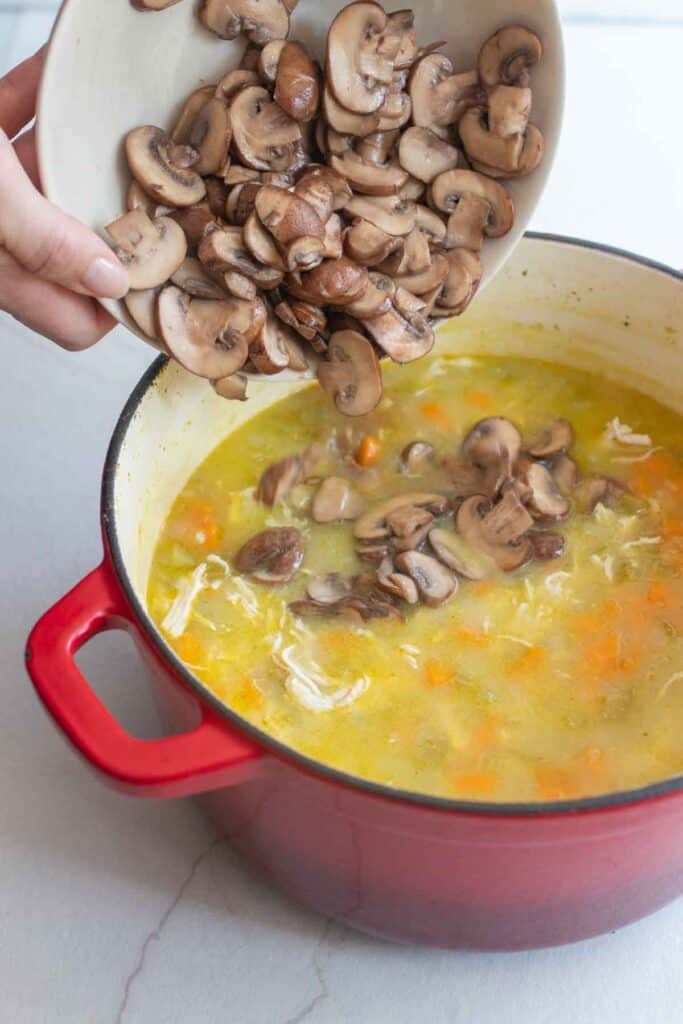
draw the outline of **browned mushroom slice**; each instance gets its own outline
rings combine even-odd
[[[499,84],[489,91],[488,98],[488,124],[490,132],[502,138],[525,133],[528,124],[532,101],[532,93],[529,88]]]
[[[248,217],[243,227],[243,238],[245,246],[257,262],[279,273],[277,282],[263,286],[270,288],[277,287],[287,266],[273,239],[262,225],[255,210]]]
[[[137,209],[142,209],[151,219],[155,216],[159,205],[152,197],[148,195],[136,181],[133,181],[128,188],[126,196],[126,209],[129,211]]]
[[[378,110],[384,101],[387,87],[391,82],[394,69],[393,59],[381,55],[380,49],[387,23],[387,16],[380,5],[372,2],[355,2],[342,9],[331,24],[327,37],[326,68],[329,85],[337,101],[348,110],[359,113],[371,113]]]
[[[536,438],[526,448],[529,454],[535,458],[542,459],[549,459],[567,452],[572,446],[574,442],[574,432],[571,424],[565,418],[557,418]]]
[[[325,225],[335,211],[343,209],[352,196],[352,192],[347,180],[331,168],[318,165],[307,168],[296,184],[294,190],[297,196],[306,201],[316,212],[321,222]]]
[[[450,249],[456,248],[465,249],[477,254],[481,251],[489,219],[491,208],[488,200],[472,193],[465,193],[460,198],[455,209],[451,212],[448,220],[445,241],[445,246]]]
[[[500,29],[484,43],[479,54],[478,69],[482,84],[491,89],[499,83],[508,85],[527,86],[530,80],[529,70],[540,61],[542,54],[542,45],[540,39],[532,32],[523,26],[513,25]]]
[[[533,521],[519,501],[514,492],[509,490],[499,504],[492,509],[489,501],[479,494],[465,499],[458,510],[456,520],[457,530],[469,543],[494,559],[500,569],[507,572],[517,568],[531,557],[531,546],[528,538],[523,535]]]
[[[216,224],[215,219],[207,203],[203,203],[174,211],[168,216],[180,226],[184,233],[189,247],[194,249],[199,245],[207,228]]]
[[[515,473],[517,479],[521,480],[528,490],[525,495],[525,503],[532,511],[535,517],[547,520],[558,520],[568,515],[571,507],[571,502],[560,490],[550,470],[543,464],[520,458]]]
[[[250,86],[243,89],[234,96],[229,107],[233,133],[233,144],[242,162],[252,168],[264,171],[285,171],[295,166],[301,160],[302,144],[301,130],[298,124],[283,111],[271,98],[267,90],[259,86]]]
[[[416,584],[410,576],[395,571],[392,558],[388,557],[382,560],[377,571],[377,582],[379,587],[388,593],[405,601],[409,604],[416,604],[419,599],[419,594]]]
[[[237,298],[243,299],[250,302],[256,298],[257,292],[255,283],[247,277],[240,273],[235,271],[227,271],[222,277],[225,287],[229,293]]]
[[[414,203],[394,195],[389,196],[355,196],[347,203],[345,211],[348,216],[360,218],[368,222],[387,234],[394,236],[406,236],[414,229],[416,221],[416,207]]]
[[[259,190],[255,198],[255,209],[262,224],[273,236],[281,247],[287,247],[291,243],[304,237],[323,239],[325,233],[324,226],[315,210],[307,201],[296,194],[270,185],[264,185]]]
[[[286,266],[289,271],[303,271],[313,269],[321,264],[325,256],[325,246],[324,241],[318,238],[309,236],[302,236],[283,248]]]
[[[243,401],[247,400],[247,379],[239,373],[212,381],[212,386],[217,395],[228,400],[232,400]]]
[[[408,84],[409,93],[412,103],[413,122],[417,126],[430,129],[443,137],[448,126],[457,123],[469,107],[483,101],[484,93],[480,86],[476,70],[455,75],[451,60],[440,53],[430,53],[419,60],[412,68]]]
[[[491,417],[479,421],[468,433],[462,442],[462,457],[474,466],[483,468],[494,467],[509,473],[518,459],[521,448],[521,435],[516,426],[509,420],[503,417]]]
[[[446,237],[446,225],[440,216],[426,206],[418,204],[416,207],[416,227],[426,235],[432,248],[438,249],[443,247]]]
[[[369,279],[367,269],[359,266],[345,256],[335,260],[327,260],[313,270],[301,274],[303,294],[297,294],[297,289],[294,281],[288,277],[289,291],[306,301],[310,301],[315,304],[342,306],[349,304],[367,288]]]
[[[274,308],[274,312],[277,317],[292,328],[307,341],[312,341],[318,333],[324,330],[327,322],[325,315],[319,308],[298,300],[279,302]]]
[[[375,272],[370,272],[368,285],[361,295],[345,306],[346,310],[353,316],[362,320],[371,317],[378,316],[391,308],[395,290],[394,282],[386,275]]]
[[[256,491],[256,499],[267,506],[272,506],[284,500],[294,488],[302,480],[302,464],[300,456],[292,454],[270,465],[261,475]]]
[[[241,325],[244,319],[234,307],[239,300],[209,300],[192,298],[175,286],[169,286],[160,293],[157,304],[157,318],[160,336],[170,353],[189,371],[199,376],[214,379],[230,376],[239,370],[247,360],[248,346],[245,335],[232,325],[236,322]]]
[[[255,207],[255,197],[261,186],[257,183],[243,183],[231,188],[225,207],[225,214],[230,224],[238,226],[243,226]]]
[[[401,249],[397,250],[379,269],[393,277],[411,274],[419,274],[429,270],[432,265],[432,256],[427,235],[416,227],[404,239]]]
[[[489,211],[484,230],[488,237],[499,237],[507,233],[512,226],[514,215],[513,199],[503,186],[474,171],[457,169],[438,176],[431,184],[431,198],[436,208],[444,212],[450,213],[457,210],[457,206],[463,197],[471,195],[484,200],[489,204]]]
[[[424,271],[415,272],[397,273],[394,278],[395,284],[417,295],[421,295],[438,286],[442,286],[449,272],[449,262],[445,255],[440,253],[430,254],[430,263]]]
[[[208,29],[224,39],[234,39],[243,31],[251,42],[261,47],[271,40],[286,38],[289,30],[289,12],[282,0],[202,0],[199,15],[201,21]]]
[[[485,469],[473,465],[468,461],[450,456],[446,456],[440,461],[449,478],[450,484],[449,489],[456,498],[463,498],[475,495],[485,495],[491,497],[496,493],[499,483],[499,462]]]
[[[393,554],[392,547],[390,540],[386,539],[381,541],[357,542],[355,550],[356,555],[359,560],[372,563],[380,563],[387,557]]]
[[[221,220],[225,218],[226,214],[226,206],[230,191],[222,178],[211,176],[205,179],[206,189],[206,198],[208,202],[210,210],[217,220]]]
[[[187,144],[190,140],[190,133],[196,117],[204,106],[214,96],[214,86],[208,85],[200,88],[191,93],[184,105],[171,133],[171,137],[174,143],[181,144]]]
[[[290,581],[300,566],[304,555],[303,540],[299,531],[291,526],[265,529],[253,537],[240,548],[235,557],[234,562],[237,572],[249,574],[257,581],[268,584],[283,584]]]
[[[396,75],[395,82],[389,88],[384,102],[378,112],[380,118],[377,130],[384,133],[398,130],[406,125],[411,118],[412,110],[412,104],[409,94],[403,91],[403,85],[396,83]]]
[[[288,343],[292,336],[291,329],[269,313],[256,338],[249,345],[249,356],[258,372],[268,375],[277,374],[290,365],[290,349]]]
[[[539,164],[543,155],[543,137],[538,128],[532,124],[528,125],[524,133],[502,137],[493,134],[489,127],[487,111],[487,107],[475,107],[465,113],[459,123],[459,133],[466,153],[474,168],[486,168],[484,173],[498,177],[520,177],[531,173]]]
[[[314,520],[319,523],[328,523],[355,520],[362,510],[363,501],[360,497],[352,488],[348,480],[333,476],[323,479],[314,497],[312,505],[312,515]]]
[[[320,74],[317,66],[301,43],[290,41],[283,46],[278,62],[275,82],[274,99],[290,117],[299,122],[310,122],[316,115],[320,100]]]
[[[477,254],[464,249],[450,250],[446,255],[446,259],[448,268],[440,295],[434,308],[434,316],[450,316],[459,315],[468,305],[474,296],[481,280],[481,263]]]
[[[338,103],[327,85],[325,85],[322,98],[322,112],[326,122],[329,127],[326,139],[326,148],[335,153],[339,153],[351,147],[348,145],[341,149],[339,143],[343,139],[353,136],[364,137],[376,130],[380,122],[381,118],[379,113],[362,114],[351,112]]]
[[[531,531],[528,536],[531,544],[533,558],[538,561],[548,561],[559,557],[563,554],[565,545],[564,538],[560,534],[549,531]]]
[[[182,290],[195,297],[220,300],[226,298],[226,290],[208,275],[203,265],[197,258],[187,257],[180,266],[171,276],[171,282]]]
[[[249,183],[258,183],[261,179],[261,172],[252,168],[247,168],[237,164],[231,164],[225,173],[224,180],[227,186],[232,187],[242,184]]]
[[[415,126],[406,130],[401,137],[398,153],[400,164],[409,174],[423,182],[430,183],[440,174],[453,169],[458,165],[459,151],[436,135],[427,128]]]
[[[282,279],[282,272],[278,269],[262,264],[252,257],[246,247],[246,229],[230,226],[217,229],[206,234],[199,244],[198,255],[201,262],[211,271],[236,271],[251,279],[258,286],[264,288],[275,288]]]
[[[157,289],[153,288],[138,291],[130,290],[123,300],[128,312],[139,329],[152,341],[156,339],[157,330],[156,325],[156,311]]]
[[[247,86],[260,84],[259,76],[256,71],[238,68],[230,71],[223,77],[216,87],[215,92],[215,97],[228,101],[238,92]]]
[[[181,167],[173,162],[175,144],[167,134],[160,129],[153,126],[144,126],[129,132],[125,141],[126,156],[131,173],[135,179],[148,194],[160,202],[173,207],[186,207],[198,203],[206,193],[205,182],[195,170]]]
[[[265,85],[270,87],[274,86],[277,75],[280,58],[286,43],[285,38],[278,38],[267,43],[260,52],[257,66],[258,74]]]
[[[323,390],[332,397],[338,410],[347,415],[364,415],[376,407],[382,395],[382,383],[379,363],[372,344],[362,335],[352,330],[342,330],[332,334],[329,341],[327,359],[320,362],[317,369],[317,376]]]
[[[424,303],[420,297],[415,295],[400,285],[396,285],[393,300],[393,305],[398,312],[409,320],[413,314],[422,313],[424,307]]]
[[[354,528],[354,538],[359,541],[366,542],[384,541],[389,538],[391,531],[389,524],[389,518],[403,508],[425,510],[435,517],[444,514],[448,508],[448,501],[442,495],[430,492],[408,492],[382,501],[374,505],[356,521]]]
[[[463,577],[472,580],[480,580],[492,575],[496,570],[496,565],[493,559],[467,541],[464,536],[454,531],[440,528],[432,528],[428,535],[429,543],[440,561]]]
[[[407,363],[426,355],[433,347],[435,339],[433,327],[420,313],[415,313],[407,317],[401,314],[395,307],[377,317],[362,321],[365,328],[374,340],[390,357],[394,362]]]
[[[323,255],[325,259],[330,259],[335,260],[339,259],[344,255],[342,235],[342,221],[338,214],[334,213],[329,218],[325,226],[325,234],[323,240]]]
[[[393,196],[409,177],[407,173],[397,162],[389,162],[385,164],[375,164],[364,161],[361,157],[352,150],[348,150],[341,156],[331,155],[329,159],[332,168],[345,177],[355,191],[365,195],[380,196]]]
[[[188,143],[197,150],[198,158],[192,167],[199,175],[206,176],[224,173],[229,159],[228,154],[232,133],[230,117],[226,100],[213,97],[204,104],[196,116],[188,133]]]
[[[454,573],[432,556],[416,551],[409,551],[397,555],[394,560],[396,568],[410,577],[417,586],[421,600],[429,607],[439,607],[452,598],[457,591],[458,581]]]
[[[307,596],[313,601],[320,605],[332,605],[348,596],[351,592],[351,583],[338,573],[334,572],[315,577],[309,580],[306,590]]]
[[[399,470],[404,473],[416,473],[423,469],[425,464],[433,459],[434,449],[433,445],[428,442],[422,441],[412,441],[401,451]]]
[[[574,496],[577,508],[584,513],[591,514],[599,503],[612,507],[617,504],[628,490],[627,486],[621,481],[608,477],[596,476],[582,480],[575,489]]]
[[[393,236],[370,222],[359,218],[344,232],[343,240],[345,250],[350,257],[358,263],[365,266],[375,266],[383,262],[394,251],[401,246],[401,236]]]
[[[403,504],[388,514],[386,520],[389,530],[397,537],[407,537],[423,526],[433,522],[433,516],[429,509],[408,504]]]
[[[567,454],[562,454],[553,460],[551,471],[556,483],[562,494],[567,496],[571,494],[579,480],[579,472],[577,464]]]
[[[378,131],[371,133],[359,140],[355,150],[360,158],[367,163],[379,165],[383,165],[392,158],[396,144],[401,134],[398,130],[389,130],[387,131]]]
[[[135,290],[155,288],[169,279],[182,263],[186,256],[187,246],[185,235],[177,223],[169,217],[159,217],[152,221],[140,208],[129,212],[104,228],[115,245],[116,254],[128,271],[130,287]]]

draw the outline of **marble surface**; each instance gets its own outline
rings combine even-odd
[[[111,793],[92,777],[55,732],[36,701],[23,669],[22,648],[29,628],[42,611],[96,563],[101,553],[97,522],[99,475],[109,436],[127,394],[150,359],[149,351],[120,329],[93,350],[78,357],[61,352],[0,314],[2,438],[0,444],[2,570],[0,574],[0,932],[0,1021],[15,1024],[130,1024],[214,1024],[414,1024],[678,1024],[683,1018],[683,901],[621,932],[561,949],[505,955],[478,955],[395,947],[363,937],[294,906],[255,880],[190,802],[141,802]],[[565,0],[570,81],[567,117],[561,154],[534,226],[626,246],[672,264],[683,264],[683,142],[674,128],[679,119],[679,53],[683,51],[681,1],[603,0],[599,4]],[[93,642],[79,659],[98,692],[129,729],[142,737],[159,734],[135,656],[126,638],[113,634]],[[0,1],[0,71],[39,45],[53,18],[53,7]]]

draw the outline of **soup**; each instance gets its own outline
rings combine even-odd
[[[583,371],[515,358],[435,356],[409,366],[388,368],[384,397],[374,413],[354,421],[338,415],[315,386],[290,395],[228,436],[188,481],[169,513],[155,550],[148,590],[148,608],[159,629],[189,669],[224,703],[269,735],[310,757],[348,773],[401,789],[477,801],[555,801],[636,787],[683,772],[683,520],[683,433],[680,416],[644,395]],[[466,537],[443,570],[446,590],[432,591],[410,558],[402,559],[398,593],[384,595],[391,612],[378,610],[376,576],[387,534],[386,517],[373,522],[367,511],[393,497],[420,494],[433,498],[392,519],[392,546],[409,530],[423,530],[417,550],[433,560],[438,552],[427,532],[437,528],[448,543],[463,532],[463,504],[474,501],[477,522],[488,506],[461,495],[462,439],[486,439],[472,427],[497,416],[512,422],[523,438],[521,455],[494,484],[510,503],[530,504],[519,474],[523,460],[556,481],[549,507],[530,506],[535,520],[525,535],[498,548],[483,550]],[[302,558],[290,558],[291,579],[286,583],[260,582],[245,566],[244,546],[261,531],[283,530],[300,537]],[[284,498],[258,481],[273,462],[298,453],[311,463],[299,482],[275,480]],[[311,513],[324,485],[350,518],[318,523]],[[550,455],[544,431],[569,429],[570,433]],[[476,470],[491,474],[480,457]]]

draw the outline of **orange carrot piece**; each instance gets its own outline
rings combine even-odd
[[[427,685],[431,688],[437,688],[446,685],[454,679],[454,672],[448,666],[434,660],[429,660],[425,665],[425,680]]]
[[[369,468],[375,465],[380,459],[382,450],[382,444],[379,438],[372,435],[365,435],[361,441],[355,453],[354,457],[357,464],[363,468]]]
[[[208,549],[214,548],[220,537],[220,528],[216,520],[214,510],[209,504],[201,502],[193,502],[187,506],[180,527],[180,538],[189,544],[198,546]]]
[[[457,773],[453,779],[453,787],[456,794],[465,796],[482,797],[493,794],[499,785],[499,776],[494,771],[473,771]]]
[[[449,430],[451,423],[450,418],[442,406],[438,403],[433,401],[423,403],[420,407],[420,414],[437,428],[444,430]]]
[[[465,626],[458,626],[455,632],[456,638],[463,644],[474,647],[485,648],[489,647],[491,642],[490,637],[483,633],[476,631]]]
[[[647,599],[649,603],[659,608],[669,608],[674,607],[680,602],[674,587],[669,581],[662,580],[658,580],[651,583],[647,591]]]
[[[493,714],[489,714],[482,718],[473,729],[470,738],[470,748],[474,754],[482,753],[486,750],[494,746],[498,740],[500,735],[500,722],[499,717]]]
[[[544,648],[540,647],[532,647],[527,649],[522,653],[509,670],[512,674],[521,675],[531,672],[544,666],[546,659],[546,652]]]

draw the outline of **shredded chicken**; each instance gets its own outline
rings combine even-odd
[[[615,441],[622,444],[643,447],[652,447],[653,442],[648,434],[635,434],[629,425],[621,423],[618,417],[616,417],[607,423],[603,437],[607,443]]]
[[[228,564],[218,556],[212,554],[195,568],[192,573],[180,579],[176,596],[162,623],[162,629],[175,639],[185,633],[195,600],[204,589],[217,589],[228,576],[230,572]]]

